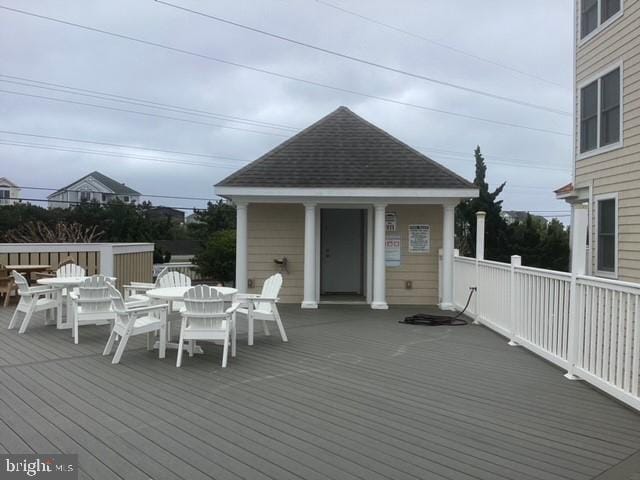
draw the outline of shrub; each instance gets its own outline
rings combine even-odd
[[[212,279],[221,282],[227,282],[235,279],[235,260],[236,230],[223,230],[212,234],[202,250],[194,257],[194,262],[197,266],[200,273],[203,277]]]

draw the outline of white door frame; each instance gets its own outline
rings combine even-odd
[[[366,255],[364,265],[365,270],[364,293],[367,305],[371,303],[371,296],[373,277],[372,279],[373,263],[373,249],[372,245],[373,235],[373,206],[364,204],[323,204],[317,206],[316,215],[316,275],[316,302],[320,304],[321,258],[321,209],[341,209],[362,210],[366,210],[366,247],[363,253]]]

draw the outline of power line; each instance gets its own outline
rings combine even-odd
[[[538,104],[516,99],[511,97],[504,96],[435,78],[368,60],[358,57],[304,42],[237,22],[188,8],[161,0],[155,0],[155,2],[186,12],[207,18],[222,23],[263,35],[314,50],[376,68],[417,79],[436,84],[501,101],[561,115],[571,116],[572,113]]]
[[[138,157],[131,155],[116,154],[111,152],[103,152],[70,148],[66,147],[52,145],[36,144],[24,142],[10,142],[0,141],[0,145],[14,146],[41,149],[45,150],[97,155],[120,158],[127,158],[162,163],[183,165],[198,166],[212,168],[225,168],[233,170],[237,169],[237,166],[225,165],[209,163],[200,163],[187,161],[163,159],[151,157]]]
[[[83,102],[46,96],[39,95],[0,89],[0,93],[10,94],[15,95],[41,99],[57,102],[65,103],[115,111],[165,119],[173,120],[188,123],[215,127],[265,135],[287,138],[289,136],[270,132],[261,131],[232,126],[228,126],[175,117],[153,113],[120,108]]]
[[[429,107],[421,105],[357,91],[302,78],[226,60],[171,46],[141,39],[127,35],[112,32],[31,12],[0,5],[1,9],[85,30],[162,49],[207,60],[272,76],[345,93],[389,103],[471,120],[478,121],[515,128],[568,137],[572,134],[553,130],[481,117]]]
[[[0,130],[0,133],[21,136],[25,136],[39,138],[59,140],[73,142],[107,146],[111,146],[156,152],[175,154],[226,160],[244,162],[248,161],[235,157],[188,152],[172,150],[166,150],[154,148],[114,143],[91,141],[65,137],[51,136],[29,133],[4,130]]]
[[[491,165],[499,165],[510,166],[520,168],[527,168],[545,170],[561,171],[566,173],[570,171],[570,168],[566,168],[550,166],[539,165],[519,164],[515,162],[510,162],[495,160],[490,160],[489,163]],[[448,160],[452,160],[461,162],[465,162],[472,166],[474,165],[468,161],[471,160],[467,157],[461,158],[460,156],[456,156],[449,154],[443,154],[436,152],[429,155],[435,158],[443,158]]]
[[[89,205],[93,205],[93,202],[79,202],[73,201],[51,200],[47,199],[31,198],[9,197],[8,200],[35,202],[57,203],[61,203],[68,204],[73,206],[77,206],[85,204]],[[127,207],[134,208],[139,205],[134,204],[120,203],[114,202],[106,204],[96,203],[94,204],[103,208],[106,205],[110,206]],[[195,212],[200,211],[205,209],[202,208],[194,207],[190,207],[168,206],[162,205],[162,207]]]
[[[571,90],[564,85],[514,67],[461,49],[401,28],[375,19],[356,12],[322,0],[314,0],[318,3],[328,7],[359,18],[366,21],[404,34],[424,41],[456,53],[511,71],[524,76],[528,77],[553,85],[560,87],[566,90]]]
[[[457,158],[451,157],[449,153],[464,155],[466,160],[468,153],[427,147],[421,147],[430,150],[439,150],[447,154],[434,153],[432,154],[446,158],[451,158],[455,160],[459,160]],[[527,167],[532,168],[565,171],[569,170],[569,167],[565,168],[559,167],[535,165],[526,165]],[[43,88],[56,91],[81,95],[90,96],[97,98],[105,98],[93,95],[88,95],[81,93],[68,92],[58,89],[33,85],[35,88]],[[524,165],[494,160],[492,163],[506,165],[511,165],[521,167]],[[35,96],[38,98],[42,98],[57,101],[68,102],[64,99],[58,99],[53,97]],[[33,86],[28,84],[4,80],[0,79],[0,82],[5,82],[27,86]],[[101,108],[110,108],[110,107],[88,104],[81,102],[77,102],[82,105],[89,106],[93,106]],[[0,90],[3,93],[13,93],[19,95],[25,95],[30,96],[32,95],[20,92],[12,92]],[[179,119],[172,117],[166,117],[162,116],[162,118],[170,118],[182,121],[189,121],[185,119]],[[128,110],[124,110],[124,111],[133,113],[146,114],[145,112],[136,112]],[[135,102],[124,102],[145,106],[144,104]],[[278,135],[276,136],[287,137],[284,135]],[[267,134],[269,132],[258,132]],[[0,77],[5,76],[0,73]],[[69,103],[77,103],[75,102],[69,101]],[[221,127],[225,129],[230,127]],[[73,87],[64,87],[67,88],[75,88]],[[200,124],[203,122],[195,122]],[[122,109],[116,109],[120,111]],[[179,112],[179,110],[174,110]],[[48,82],[40,82],[44,83]],[[114,100],[118,101],[122,100]],[[256,125],[260,126],[264,125]]]
[[[170,163],[208,167],[213,168],[223,168],[236,169],[236,166],[209,164],[191,162],[175,160],[168,160],[151,157],[139,157],[128,155],[115,154],[110,152],[102,152],[90,150],[86,150],[72,149],[63,147],[29,143],[7,142],[0,140],[0,145],[20,146],[32,148],[38,148],[46,150],[61,151],[76,153],[83,153],[108,156],[112,157],[129,158],[166,163]],[[514,185],[508,183],[508,188],[523,189],[528,189],[550,191],[551,187]]]
[[[9,78],[13,80],[8,80],[0,79],[1,82],[59,92],[67,93],[106,100],[165,110],[180,113],[199,116],[210,117],[217,119],[255,126],[265,127],[283,130],[293,131],[297,131],[298,128],[286,125],[267,122],[200,110],[137,98],[81,88],[60,84],[3,74],[0,74],[0,77]],[[38,85],[32,85],[31,83],[40,84]],[[22,80],[22,82],[15,80]]]
[[[82,193],[80,192],[93,193],[106,193],[101,191],[87,190],[75,190],[45,187],[25,186],[21,185],[16,187],[25,190],[31,190],[50,191],[57,192],[61,190],[67,192]],[[213,198],[203,197],[168,196],[168,195],[149,194],[139,193],[140,196],[150,198],[163,198],[185,200],[215,201]]]
[[[6,134],[64,141],[99,145],[150,151],[216,159],[226,160],[234,162],[249,163],[251,160],[234,157],[170,150],[168,150],[115,143],[90,141],[72,138],[34,134],[30,133],[5,130],[0,130],[0,134]],[[521,168],[526,168],[548,170],[567,171],[567,169],[557,167],[540,165],[526,164],[496,160],[484,160],[490,165],[496,164]],[[468,162],[472,158],[464,152],[450,151],[461,155],[459,156],[429,152],[427,156],[462,162]],[[426,151],[428,149],[439,150],[432,147],[419,147]],[[147,160],[156,159],[154,157],[143,157],[140,159]],[[137,158],[132,155],[127,155],[127,158]],[[71,148],[54,145],[52,147]],[[26,144],[23,146],[37,145],[39,144]],[[82,151],[74,153],[91,153]],[[174,159],[163,159],[162,160],[171,161]],[[16,145],[21,147],[22,143]]]
[[[156,194],[151,194],[139,193],[140,196],[150,198],[163,198],[185,200],[215,201],[215,199],[208,197],[199,197],[177,196],[160,195]],[[18,188],[26,190],[31,190],[52,191],[56,192],[62,189],[57,188],[44,187],[24,186],[20,185]],[[65,189],[64,192],[73,192],[77,193],[81,192],[94,193],[103,193],[105,192],[90,190],[75,190]],[[163,204],[158,206],[164,206]]]
[[[423,149],[427,151],[437,151],[454,154],[459,154],[467,157],[471,155],[474,155],[473,150],[468,151],[464,151],[445,149],[439,147],[429,146],[422,146],[418,145],[415,147]],[[518,157],[510,155],[498,154],[492,152],[487,154],[483,152],[483,156],[486,155],[490,157],[497,157],[506,159],[517,160],[524,162],[538,161],[531,158],[527,159],[522,157]]]

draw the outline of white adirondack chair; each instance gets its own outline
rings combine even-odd
[[[19,313],[23,313],[24,317],[19,329],[19,333],[25,332],[34,313],[42,311],[45,311],[45,323],[48,323],[50,310],[60,308],[60,294],[59,290],[48,286],[30,286],[24,276],[14,270],[11,274],[18,288],[18,293],[20,300],[16,308],[9,324],[9,329],[15,328],[18,323]],[[52,314],[50,318],[55,319],[55,315]]]
[[[62,278],[75,277],[86,277],[86,270],[82,267],[74,263],[63,263],[56,271],[54,276]],[[65,297],[68,293],[65,287],[62,291],[62,296]],[[70,289],[73,291],[78,291],[75,289]]]
[[[145,294],[147,290],[155,288],[182,287],[191,287],[191,278],[179,272],[171,271],[166,266],[159,274],[156,279],[155,283],[132,282],[125,286],[125,298],[129,301],[145,301],[150,304],[150,299]],[[172,311],[180,311],[184,306],[183,302],[173,302]]]
[[[147,349],[151,350],[153,346],[152,332],[159,332],[159,358],[165,358],[166,348],[166,331],[167,325],[166,318],[168,304],[163,304],[148,306],[133,306],[126,305],[121,294],[117,289],[110,285],[110,290],[113,310],[115,315],[114,325],[102,355],[110,355],[116,340],[119,336],[119,343],[112,361],[113,365],[119,363],[127,343],[130,337],[141,334],[147,334]]]
[[[71,311],[73,325],[72,332],[75,344],[78,344],[79,338],[79,326],[86,325],[101,325],[114,322],[115,315],[112,309],[112,303],[110,289],[111,283],[105,276],[93,276],[87,278],[78,288],[76,293],[75,291],[70,294],[71,298],[72,312]]]
[[[181,367],[184,341],[192,342],[196,340],[220,340],[224,341],[222,365],[224,369],[227,365],[227,360],[229,343],[231,343],[231,356],[235,357],[236,349],[235,311],[239,304],[234,304],[225,311],[223,297],[214,287],[199,285],[188,290],[184,296],[184,307],[182,311],[182,320],[176,366]],[[193,345],[191,344],[188,355],[193,356]]]
[[[175,271],[171,271],[167,270],[162,272],[156,279],[157,288],[178,287],[191,287],[191,278],[184,274]],[[179,312],[184,308],[184,303],[180,301],[174,301],[172,304],[172,311]]]
[[[137,301],[150,303],[150,298],[145,295],[147,290],[158,288],[158,279],[168,271],[168,267],[165,267],[158,275],[155,282],[131,282],[123,287],[125,293],[124,297],[125,301]]]
[[[82,267],[76,264],[70,263],[69,264],[65,264],[59,267],[56,271],[56,277],[86,277],[86,270]]]
[[[248,321],[248,345],[253,345],[254,329],[254,320],[263,320],[263,327],[266,335],[271,335],[266,322],[272,321],[277,324],[283,342],[288,341],[276,304],[279,300],[278,295],[283,282],[282,275],[277,273],[266,279],[262,289],[261,294],[237,294],[235,299],[241,306],[236,311],[246,316]]]

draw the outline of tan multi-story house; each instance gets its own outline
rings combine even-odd
[[[573,183],[556,191],[557,196],[573,204],[588,202],[590,211],[587,272],[593,275],[640,283],[640,2],[636,0],[576,0],[575,31],[575,155]]]

